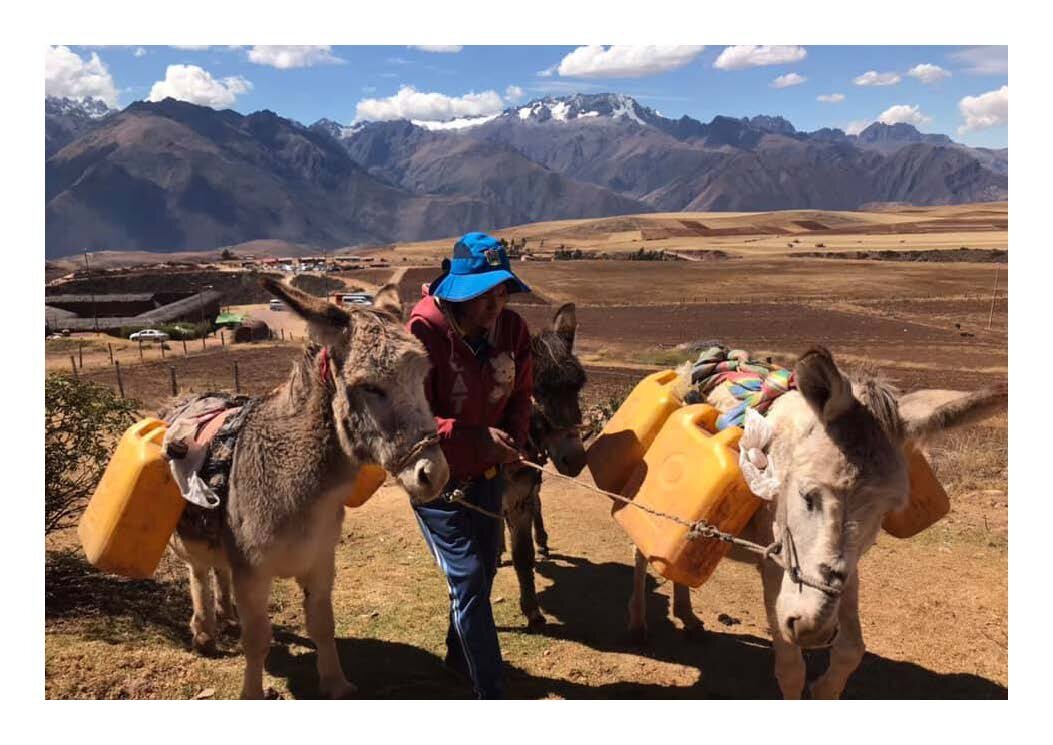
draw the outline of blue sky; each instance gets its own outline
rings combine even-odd
[[[672,118],[686,114],[704,122],[719,114],[732,116],[783,115],[802,131],[834,126],[853,132],[875,120],[910,122],[924,132],[939,132],[972,146],[1006,147],[1008,139],[1008,56],[1006,47],[901,46],[808,46],[766,47],[670,47],[470,46],[430,49],[403,46],[305,47],[48,47],[45,91],[50,95],[97,95],[122,108],[133,101],[166,95],[247,113],[265,108],[307,124],[325,116],[343,123],[378,118],[444,119],[490,113],[546,95],[611,91],[624,93]]]

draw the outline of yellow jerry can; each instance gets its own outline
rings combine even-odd
[[[745,527],[763,501],[751,493],[740,473],[737,445],[742,433],[740,428],[732,427],[713,433],[719,412],[710,404],[698,404],[682,407],[670,415],[623,489],[622,494],[639,504],[674,515],[689,522],[701,520],[735,536]],[[713,539],[687,539],[688,527],[618,502],[613,508],[614,517],[661,576],[694,588],[704,583],[730,549],[730,544]]]
[[[682,401],[676,390],[678,383],[676,370],[665,370],[649,375],[639,382],[605,426],[586,454],[587,464],[597,486],[604,490],[620,493],[635,469],[640,463],[668,417],[682,406]]]
[[[387,477],[387,472],[378,465],[368,464],[362,466],[357,476],[350,495],[345,502],[345,506],[349,508],[355,508],[359,507],[371,498],[376,491],[382,486]]]
[[[950,504],[948,496],[922,453],[912,445],[908,444],[903,448],[908,460],[910,491],[909,501],[903,509],[887,514],[882,524],[884,530],[895,537],[904,539],[909,538],[932,526],[949,512]]]
[[[88,561],[97,568],[132,578],[144,579],[152,576],[184,509],[185,502],[171,473],[168,462],[162,455],[162,443],[167,425],[157,418],[147,418],[134,424],[124,433],[96,489],[79,522],[78,533]]]

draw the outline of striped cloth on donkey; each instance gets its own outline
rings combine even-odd
[[[691,369],[691,381],[703,399],[718,386],[727,381],[730,394],[740,403],[717,418],[716,426],[719,431],[731,426],[744,426],[746,408],[752,408],[762,415],[779,396],[796,387],[793,371],[775,364],[751,360],[745,350],[728,348],[723,346],[712,346],[702,351]]]

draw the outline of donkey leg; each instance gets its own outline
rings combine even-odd
[[[304,593],[304,605],[308,634],[317,649],[317,667],[319,678],[319,691],[323,697],[332,699],[347,698],[358,690],[346,678],[341,667],[335,642],[335,625],[332,604],[332,589],[335,575],[334,556],[331,552],[316,564],[306,576],[297,579]]]
[[[673,590],[673,615],[682,622],[684,631],[690,634],[701,634],[704,630],[704,624],[695,614],[693,610],[689,586],[674,583]]]
[[[229,567],[218,565],[213,568],[216,582],[217,593],[216,612],[219,629],[221,633],[234,632],[239,629],[239,622],[236,608],[233,598],[231,574]]]
[[[508,509],[507,522],[511,532],[512,546],[512,560],[517,576],[520,593],[520,608],[527,620],[529,629],[534,630],[545,625],[547,621],[539,608],[536,592],[534,571],[535,561],[534,547],[531,532],[532,515],[530,499],[519,501]]]
[[[648,567],[647,559],[638,549],[634,548],[634,565],[633,588],[628,607],[629,616],[628,631],[631,639],[638,644],[646,641],[647,632],[646,615],[646,583]]]
[[[539,489],[536,489],[533,495],[533,523],[534,535],[538,553],[542,557],[549,557],[548,535],[544,525],[542,511],[542,506],[540,498]]]
[[[857,668],[862,660],[865,650],[858,610],[858,575],[847,584],[839,606],[839,631],[831,649],[829,667],[811,687],[812,697],[818,699],[836,699],[840,697],[849,677]]]
[[[782,569],[765,565],[761,567],[765,607],[773,640],[773,647],[775,658],[775,675],[784,699],[800,699],[804,690],[806,674],[806,668],[800,647],[784,640],[778,629],[778,622],[775,611],[777,597],[781,586],[783,573]]]
[[[213,656],[217,654],[216,641],[216,620],[210,569],[207,564],[199,562],[188,562],[190,588],[193,610],[190,626],[193,651],[204,656]]]
[[[245,662],[244,676],[241,699],[260,699],[264,698],[263,683],[263,671],[265,659],[270,647],[272,631],[267,609],[273,579],[269,576],[256,574],[248,570],[234,570],[233,577],[236,599],[242,622],[241,639]]]

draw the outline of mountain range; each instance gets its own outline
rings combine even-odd
[[[780,116],[716,117],[706,124],[686,116],[672,120],[622,94],[578,95],[538,99],[495,115],[442,122],[365,122],[348,126],[324,118],[308,127],[267,110],[244,115],[167,99],[156,103],[136,102],[119,113],[94,100],[46,99],[46,256],[59,256],[83,250],[201,250],[265,237],[330,247],[440,238],[473,228],[493,229],[536,221],[664,211],[746,211],[788,209],[853,209],[870,202],[902,202],[927,205],[1003,200],[1008,198],[1008,150],[970,148],[939,134],[923,134],[909,124],[872,124],[856,135],[832,128],[802,133]]]

